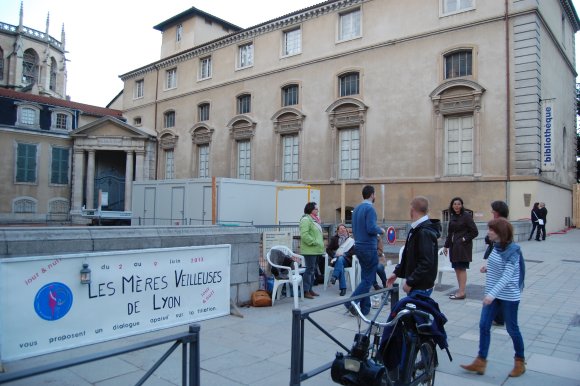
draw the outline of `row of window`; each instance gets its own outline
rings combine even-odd
[[[444,55],[445,78],[448,79],[459,77],[472,76],[472,50],[460,50]],[[360,72],[349,72],[338,77],[338,93],[339,97],[344,97],[360,94]],[[290,84],[281,88],[281,103],[282,107],[293,106],[299,104],[299,86],[296,84]],[[251,113],[251,94],[242,94],[236,97],[236,114],[246,114]],[[210,104],[205,102],[198,105],[198,121],[202,122],[210,120]],[[164,113],[164,128],[171,128],[175,126],[175,111],[171,110]],[[141,117],[136,117],[133,122],[136,126],[141,124]]]
[[[48,128],[40,128],[40,116],[41,110],[39,106],[28,103],[19,103],[17,109],[16,126],[20,126],[22,127],[48,129]],[[51,115],[51,124],[50,129],[68,130],[72,130],[72,113],[69,111],[61,109],[52,109],[50,113]]]
[[[38,181],[38,172],[39,144],[17,143],[16,148],[15,183],[21,183],[36,184]],[[50,183],[56,185],[68,185],[69,181],[70,149],[61,147],[51,146],[51,152]]]
[[[338,41],[347,41],[361,37],[361,8],[355,9],[339,14],[338,29]],[[286,57],[300,54],[302,49],[301,45],[302,37],[302,31],[300,26],[282,32],[282,56]],[[254,62],[254,42],[249,42],[238,46],[237,50],[236,69],[243,69],[253,66]],[[443,0],[442,5],[443,14],[450,14],[472,9],[474,8],[474,0]],[[209,55],[199,59],[198,80],[204,80],[212,77],[212,57]],[[164,88],[166,90],[176,89],[177,85],[177,67],[166,69],[165,75]],[[134,91],[134,98],[136,99],[144,97],[144,80],[140,79],[135,82]],[[453,68],[447,68],[447,59],[445,72],[446,76],[455,72]],[[180,40],[182,33],[182,28],[181,24],[178,29],[176,38]],[[454,65],[454,63],[449,63],[449,65]],[[464,75],[454,75],[457,76],[466,76]]]
[[[13,200],[12,209],[13,213],[28,213],[32,214],[37,212],[37,200],[31,197],[20,197]],[[48,206],[48,213],[53,214],[64,215],[68,214],[69,210],[69,204],[68,200],[61,198],[56,198],[49,201]]]

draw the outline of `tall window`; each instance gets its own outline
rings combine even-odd
[[[13,204],[13,209],[14,213],[36,213],[37,209],[37,204],[36,200],[32,199],[23,198],[21,199],[15,200]]]
[[[166,128],[170,128],[175,126],[175,112],[173,111],[169,111],[164,114],[164,127]]]
[[[241,68],[252,66],[254,61],[254,50],[253,43],[247,43],[249,44],[242,45],[238,47],[238,67]]]
[[[33,126],[37,124],[37,112],[34,108],[24,107],[20,109],[20,119],[19,123],[21,124]]]
[[[4,54],[2,49],[0,47],[0,80],[3,80],[4,78]]]
[[[237,141],[238,149],[238,178],[243,179],[251,179],[251,144],[249,140],[243,141]]]
[[[445,79],[467,76],[472,76],[472,50],[461,50],[445,55]]]
[[[360,147],[359,130],[355,128],[351,129],[341,129],[339,133],[339,145],[340,149],[339,172],[340,179],[355,179],[359,178],[360,172]]]
[[[37,155],[37,144],[31,144],[17,143],[16,168],[16,182],[27,183],[36,183]]]
[[[237,97],[237,114],[243,114],[250,113],[251,111],[251,95],[249,94],[244,94]]]
[[[288,56],[298,54],[301,52],[301,28],[296,28],[296,29],[285,31],[283,37],[284,40],[283,45],[283,55]]]
[[[50,79],[49,86],[50,90],[55,91],[56,89],[57,66],[57,64],[55,58],[51,58],[50,75]]]
[[[175,178],[174,169],[174,150],[172,149],[166,149],[165,152],[165,179],[171,179]]]
[[[356,9],[346,13],[340,14],[339,19],[339,41],[347,40],[355,38],[361,36],[361,14],[360,9]]]
[[[35,51],[31,49],[27,49],[24,53],[23,58],[23,68],[22,79],[23,83],[28,85],[37,83],[38,71],[38,56]]]
[[[198,106],[198,118],[199,122],[207,121],[209,120],[210,110],[210,104],[208,103],[204,103],[199,105]]]
[[[203,178],[209,177],[209,144],[204,144],[202,145],[198,145],[198,177]]]
[[[207,56],[209,57],[202,58],[200,59],[199,68],[199,78],[202,79],[206,79],[211,77],[212,75],[212,61],[211,56]]]
[[[339,93],[340,97],[359,94],[359,73],[354,72],[352,73],[345,74],[339,77]]]
[[[144,80],[142,79],[135,81],[134,90],[134,97],[135,99],[142,98],[144,95]]]
[[[51,180],[51,184],[59,184],[64,185],[68,184],[69,166],[69,148],[63,148],[53,147],[52,150]]]
[[[299,100],[299,97],[298,92],[299,92],[298,85],[292,84],[294,85],[290,85],[283,87],[282,92],[282,106],[286,106],[297,105]]]
[[[283,181],[297,181],[299,178],[299,135],[288,135],[282,137],[283,155],[283,175],[282,177]]]
[[[446,161],[446,175],[454,176],[469,175],[473,175],[473,115],[467,115],[469,116],[451,117],[445,117]]]
[[[443,0],[443,13],[445,14],[449,13],[453,13],[471,9],[475,8],[474,7],[474,0]]]
[[[56,113],[56,117],[55,128],[65,130],[69,129],[69,118],[68,114],[62,113]]]
[[[182,40],[183,28],[182,24],[178,24],[176,28],[176,42],[180,42]]]
[[[165,89],[171,89],[176,87],[177,83],[177,78],[176,80],[177,74],[177,68],[173,68],[166,71],[166,76]]]

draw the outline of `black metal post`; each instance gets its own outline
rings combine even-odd
[[[201,386],[200,377],[200,324],[189,325],[189,332],[193,334],[193,341],[190,341],[189,363],[190,373],[190,386]]]
[[[292,309],[292,325],[291,358],[291,363],[290,386],[300,386],[300,376],[302,369],[301,357],[302,349],[301,335],[300,331],[301,323],[301,313],[300,309]]]

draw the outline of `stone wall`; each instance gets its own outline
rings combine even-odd
[[[170,227],[162,226],[149,226],[143,227],[20,227],[0,228],[0,258],[95,252],[122,250],[227,244],[231,244],[231,288],[230,297],[237,304],[249,302],[252,292],[258,289],[258,274],[261,234],[253,227],[193,226]]]

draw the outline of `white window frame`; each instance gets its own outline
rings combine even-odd
[[[210,154],[209,144],[199,144],[198,147],[198,178],[206,178],[210,177],[209,172],[209,152]]]
[[[288,135],[282,136],[282,181],[298,181],[300,176],[299,175],[300,168],[299,167],[299,134],[294,134],[292,135]]]
[[[51,130],[57,130],[68,131],[72,130],[72,124],[73,114],[70,112],[65,110],[57,109],[51,109]],[[57,127],[59,114],[60,115],[65,115],[66,117],[66,128],[61,128]]]
[[[175,127],[176,121],[176,114],[174,110],[168,110],[170,111],[166,111],[163,115],[164,123],[163,121],[164,128],[170,128]],[[169,118],[172,117],[171,119]]]
[[[338,93],[339,97],[345,97],[355,95],[360,95],[361,91],[361,76],[360,72],[356,71],[350,71],[339,75],[338,80]],[[349,86],[347,89],[346,80],[351,77],[356,77],[356,92],[346,92],[352,89],[350,85],[353,82],[349,82]],[[343,82],[345,86],[343,91]]]
[[[254,62],[254,42],[250,42],[238,46],[237,55],[237,69],[243,69],[248,68],[253,66]]]
[[[176,27],[176,42],[180,42],[182,40],[183,32],[183,26],[182,24],[178,24]]]
[[[295,28],[283,31],[283,51],[282,56],[285,57],[297,55],[302,52],[302,39],[301,26]]]
[[[251,179],[251,140],[245,140],[237,141],[237,178],[242,179]]]
[[[212,58],[211,56],[207,56],[199,59],[199,67],[198,80],[202,80],[209,79],[212,77]]]
[[[347,41],[359,38],[362,36],[362,11],[360,7],[358,8],[352,9],[339,14],[338,23],[338,41],[340,42]]]
[[[252,103],[251,98],[252,98],[251,94],[247,93],[246,93],[238,96],[237,95],[236,102],[236,110],[237,114],[247,114],[251,113],[252,109]],[[246,100],[246,97],[248,101],[247,106],[248,107],[247,111],[242,108],[246,106],[246,104],[242,100]]]
[[[12,209],[13,213],[18,214],[37,213],[38,200],[32,197],[22,196],[24,197],[18,197],[13,200],[12,205]],[[31,210],[27,210],[28,207]]]
[[[448,79],[463,78],[468,77],[472,77],[474,73],[474,66],[475,68],[474,59],[474,49],[470,48],[464,48],[455,50],[447,52],[443,56],[443,79],[447,80]],[[458,75],[454,76],[447,76],[447,59],[454,56],[459,56],[465,53],[465,54],[469,53],[471,57],[471,65],[470,69],[471,73],[463,75],[461,75],[458,71]],[[459,72],[461,69],[459,67]]]
[[[453,177],[466,176],[473,176],[474,172],[474,150],[473,146],[475,129],[474,124],[474,114],[463,114],[465,115],[448,116],[444,116],[445,147],[445,176]],[[450,134],[450,124],[452,120],[459,120],[459,127],[451,129],[458,133]],[[471,128],[466,128],[462,123],[465,118],[471,118]],[[450,171],[451,162],[456,165],[457,171]],[[469,157],[469,162],[464,160],[466,156]],[[453,158],[450,153],[454,154]]]
[[[164,151],[165,167],[165,171],[164,178],[167,179],[174,179],[175,177],[175,154],[174,149],[165,149]]]
[[[23,126],[31,128],[40,128],[39,125],[40,108],[38,106],[28,103],[16,103],[17,107],[17,120],[16,125]],[[28,113],[33,113],[32,121],[29,120]]]
[[[166,70],[165,79],[165,90],[175,89],[177,86],[177,68],[175,67],[170,69]]]
[[[138,79],[140,80],[136,80],[134,86],[134,99],[139,99],[144,97],[144,79]]]
[[[352,127],[354,128],[340,129],[338,138],[339,142],[338,176],[340,180],[351,180],[360,178],[361,155],[360,142],[360,128],[356,127]]]
[[[299,104],[300,100],[300,94],[299,96],[300,90],[298,84],[289,84],[282,87],[281,92],[281,106],[284,107],[291,106],[295,106]],[[287,103],[290,95],[288,91],[288,90],[292,89],[296,89],[295,98],[296,103]]]
[[[440,16],[447,16],[456,14],[470,11],[476,9],[476,0],[440,0]]]
[[[200,103],[198,106],[198,122],[204,122],[209,120],[211,108],[210,103]],[[205,111],[207,106],[207,112]]]

